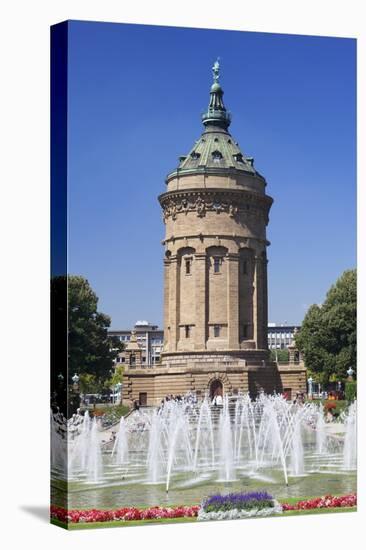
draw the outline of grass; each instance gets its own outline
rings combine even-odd
[[[351,507],[329,508],[322,508],[306,510],[290,510],[283,513],[284,516],[299,515],[319,514],[330,513],[343,513],[354,512],[358,511],[356,506],[355,507]]]
[[[100,528],[108,528],[138,526],[161,524],[188,523],[197,522],[197,518],[192,517],[184,518],[167,518],[144,520],[118,521],[97,522],[91,523],[78,523],[66,525],[55,519],[51,519],[51,524],[61,527],[67,530],[80,530]],[[306,510],[292,510],[271,517],[283,517],[303,515],[308,515],[333,513],[343,513],[356,512],[358,507],[344,507],[342,508],[325,508]],[[259,516],[249,519],[261,519]]]
[[[110,413],[114,413],[120,417],[126,415],[130,410],[129,406],[119,404],[105,403],[95,404],[95,409],[96,411],[97,409],[98,413],[103,413],[107,414]],[[93,406],[92,405],[89,409],[91,411],[95,410]]]
[[[141,520],[119,521],[93,522],[95,523],[73,523],[67,525],[55,519],[51,519],[51,523],[67,530],[75,530],[86,529],[101,528],[120,527],[137,526],[146,525],[163,524],[184,523],[195,522],[198,520],[194,517],[184,517],[180,518],[165,518],[157,519]]]

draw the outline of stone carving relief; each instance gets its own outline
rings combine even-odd
[[[188,197],[171,196],[171,197],[162,202],[163,214],[163,218],[164,224],[169,217],[176,221],[177,214],[180,213],[196,212],[197,217],[204,217],[207,211],[213,211],[219,214],[222,212],[228,213],[230,217],[235,218],[239,212],[239,208],[238,204],[235,204],[235,198],[216,196],[210,194],[204,195],[198,194],[200,195],[192,195]],[[241,208],[245,208],[244,204]],[[248,212],[245,213],[248,217]]]
[[[205,216],[206,208],[204,200],[200,197],[198,197],[195,204],[195,207],[197,214],[198,217],[203,217]]]

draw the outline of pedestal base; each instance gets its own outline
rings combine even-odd
[[[166,395],[184,395],[188,392],[194,392],[198,399],[202,399],[206,394],[210,395],[213,386],[219,383],[223,393],[228,393],[232,395],[249,392],[250,396],[254,399],[261,391],[267,394],[278,393],[286,394],[287,399],[292,399],[296,392],[306,392],[306,369],[302,363],[292,364],[279,364],[262,359],[269,352],[265,350],[251,350],[257,352],[255,356],[256,361],[237,357],[232,352],[222,353],[203,354],[198,352],[187,355],[177,353],[164,355],[162,365],[158,367],[148,367],[136,369],[130,368],[125,371],[123,383],[123,397],[125,404],[131,404],[136,400],[141,404],[150,406],[159,405]]]

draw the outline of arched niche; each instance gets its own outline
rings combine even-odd
[[[210,272],[217,274],[221,273],[223,271],[225,258],[228,252],[228,247],[214,245],[206,248],[207,261]]]
[[[206,254],[209,256],[213,256],[218,255],[225,256],[228,252],[228,248],[224,246],[218,245],[214,245],[206,248]]]
[[[253,316],[254,312],[253,307],[254,282],[255,266],[255,251],[250,248],[241,248],[239,252],[239,263],[238,267],[239,271],[239,325],[239,339],[241,342],[254,339],[254,320]]]
[[[194,255],[196,251],[195,248],[187,246],[186,246],[178,249],[177,254],[179,258],[181,258],[188,255]]]
[[[186,246],[177,250],[178,268],[178,276],[176,280],[177,290],[177,300],[176,313],[178,321],[178,350],[184,350],[190,349],[194,340],[195,328],[195,309],[192,305],[192,299],[195,295],[196,278],[195,257],[195,248]]]
[[[193,269],[194,255],[196,251],[195,248],[186,246],[187,247],[181,247],[177,252],[178,260],[181,270],[182,275],[192,275]]]
[[[219,340],[222,342],[222,338],[226,339],[227,324],[228,320],[227,315],[228,311],[227,307],[228,293],[228,263],[227,258],[228,248],[223,246],[215,246],[206,247],[206,290],[207,294],[206,307],[206,311],[208,327],[208,339],[212,341],[212,345],[216,350]],[[215,333],[215,326],[219,326],[219,339]]]

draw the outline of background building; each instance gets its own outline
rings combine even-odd
[[[279,324],[273,323],[268,323],[268,348],[271,350],[281,349],[285,349],[289,347],[293,342],[294,335],[295,331],[299,331],[301,327],[296,325]]]
[[[141,349],[142,355],[141,359],[143,364],[152,366],[160,362],[161,354],[163,346],[163,330],[145,320],[137,321],[133,329],[119,330],[109,330],[107,335],[116,337],[126,345],[130,342],[132,332],[134,331],[138,345]],[[116,362],[122,364],[126,363],[127,354],[125,350],[118,354]]]

